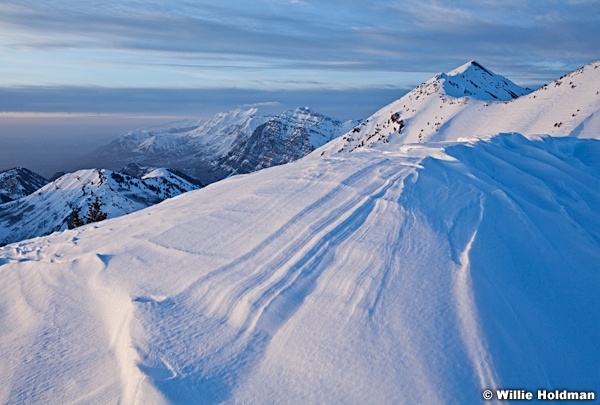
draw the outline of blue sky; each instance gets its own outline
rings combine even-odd
[[[209,1],[197,0],[4,0],[0,2],[0,153],[0,170],[15,165],[40,166],[50,145],[56,149],[52,158],[57,164],[44,170],[46,175],[68,157],[62,153],[66,145],[95,145],[126,130],[185,117],[207,117],[215,113],[256,103],[266,104],[279,111],[305,105],[336,118],[364,118],[438,72],[448,71],[474,58],[488,68],[524,86],[535,87],[600,58],[600,0],[397,0],[300,0]]]
[[[385,98],[414,86],[438,72],[450,70],[472,59],[520,84],[538,85],[600,57],[597,39],[600,35],[600,0],[489,0],[465,1],[407,0],[403,1],[273,0],[238,1],[146,0],[117,1],[113,0],[10,0],[0,3],[0,88],[4,95],[0,111],[56,110],[59,106],[41,103],[39,95],[53,94],[63,110],[109,110],[113,100],[121,111],[155,110],[161,106],[143,104],[167,94],[164,109],[171,112],[176,110],[178,90],[182,96],[184,109],[193,110],[195,104],[188,99],[197,91],[202,100],[225,88],[228,100],[233,101],[237,90],[242,96],[240,104],[249,103],[248,93],[256,92],[258,102],[292,102],[278,97],[300,100],[309,93],[319,94],[319,99],[338,92],[363,95],[379,93]],[[143,90],[136,105],[135,93],[123,89]]]

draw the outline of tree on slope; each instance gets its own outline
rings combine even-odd
[[[76,208],[72,211],[68,227],[69,229],[73,229],[78,227],[84,225],[84,221],[80,218],[80,208]]]
[[[104,204],[97,195],[95,199],[89,207],[88,211],[85,217],[85,222],[80,216],[80,208],[73,209],[68,226],[69,229],[73,229],[83,225],[95,222],[99,222],[107,219],[108,214],[100,209]]]
[[[107,219],[107,213],[101,210],[101,206],[104,205],[100,200],[98,196],[96,196],[94,202],[92,202],[86,215],[86,222],[87,224],[95,222],[99,222]]]

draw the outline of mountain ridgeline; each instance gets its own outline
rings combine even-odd
[[[478,139],[503,133],[516,132],[531,136],[545,135],[599,138],[597,129],[600,125],[600,116],[597,112],[600,107],[600,62],[591,63],[535,91],[519,87],[507,79],[472,61],[450,72],[436,75],[397,100],[384,107],[365,120],[349,133],[327,145],[326,149],[331,152],[347,152],[366,147],[386,147],[392,150],[404,145],[443,141],[450,142],[468,138]]]
[[[166,169],[155,169],[143,174],[140,179],[127,174],[103,169],[87,169],[64,175],[26,196],[0,205],[0,244],[6,244],[30,238],[47,235],[53,232],[62,231],[70,227],[73,211],[85,214],[98,197],[109,219],[134,212],[191,190],[199,189],[200,185],[191,182]]]
[[[241,109],[220,113],[209,119],[197,121],[189,120],[177,122],[158,127],[129,131],[111,143],[98,149],[90,159],[92,165],[116,170],[131,163],[157,167],[167,167],[179,170],[207,184],[220,180],[233,174],[248,173],[264,168],[286,163],[302,157],[351,129],[358,121],[339,121],[325,116],[304,107],[274,115],[262,113],[258,108]]]
[[[16,200],[26,196],[32,193],[47,184],[48,180],[36,173],[26,168],[19,167],[0,172],[0,204],[7,202]]]

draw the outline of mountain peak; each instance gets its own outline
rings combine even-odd
[[[133,177],[127,174],[104,169],[83,169],[73,173],[68,173],[15,201],[0,204],[0,245],[35,237],[66,229],[69,225],[72,211],[76,208],[85,213],[96,196],[104,203],[103,211],[113,218],[134,212],[173,197],[201,187],[165,169],[155,169],[142,178]]]
[[[465,74],[470,71],[478,71],[483,72],[490,76],[497,76],[493,72],[489,70],[475,60],[472,60],[447,73],[447,76],[456,76],[460,75]]]
[[[380,148],[392,150],[400,145],[437,141],[456,141],[462,138],[478,138],[492,136],[502,133],[518,132],[527,136],[532,135],[547,134],[559,136],[598,137],[596,129],[600,119],[597,112],[600,107],[599,89],[600,77],[600,62],[590,64],[568,74],[534,92],[518,86],[504,77],[495,73],[473,60],[447,73],[440,73],[374,114],[330,146],[330,150],[345,152],[365,147],[373,147],[375,143]]]
[[[26,168],[22,167],[16,167],[11,169],[0,172],[0,203],[12,201],[23,197],[32,193],[43,186],[48,183],[48,180]]]
[[[530,90],[519,86],[503,76],[494,73],[476,61],[472,60],[457,68],[447,73],[442,73],[436,76],[436,80],[441,81],[441,86],[446,95],[454,97],[472,97],[480,100],[493,101],[508,101],[530,93]]]

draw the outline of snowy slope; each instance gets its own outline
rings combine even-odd
[[[72,211],[78,208],[83,216],[97,195],[104,204],[102,210],[107,213],[109,218],[121,216],[141,209],[199,187],[164,169],[156,169],[141,179],[134,178],[126,174],[103,170],[88,169],[65,175],[23,198],[0,205],[0,244],[6,244],[25,239],[49,234],[56,231],[67,229]]]
[[[502,132],[515,131],[528,135],[537,135],[550,134],[554,136],[570,136],[600,139],[600,118],[598,114],[600,107],[600,61],[583,67],[562,77],[534,92],[508,103],[473,103],[440,130],[442,138],[455,139],[461,136],[492,135]]]
[[[205,182],[214,182],[234,173],[245,173],[278,164],[286,163],[303,156],[349,130],[357,123],[352,121],[341,122],[324,116],[304,107],[274,115],[264,113],[257,108],[239,109],[218,114],[206,121],[181,121],[154,128],[133,130],[95,152],[91,165],[117,169],[133,162],[148,166],[176,168]]]
[[[0,172],[0,204],[18,199],[30,194],[47,184],[48,180],[34,172],[22,167],[19,167]]]
[[[297,162],[227,179],[120,218],[0,248],[0,403],[232,403],[457,404],[480,403],[482,389],[501,387],[600,390],[600,294],[600,217],[600,141],[574,138],[529,139],[516,134],[505,134],[486,141],[427,143],[393,151],[363,148],[352,153],[325,155],[313,154]]]
[[[471,61],[448,73],[440,73],[433,79],[438,81],[443,89],[443,94],[456,98],[465,97],[471,97],[478,100],[501,100],[505,101],[517,98],[531,92],[529,89],[522,88],[504,77],[494,73],[484,67],[476,61]]]
[[[257,107],[246,110],[237,109],[229,112],[219,113],[210,119],[203,121],[184,120],[146,129],[137,129],[128,132],[106,147],[106,157],[112,159],[119,158],[125,163],[131,162],[132,156],[140,159],[151,158],[158,159],[162,157],[177,157],[187,156],[192,152],[196,153],[201,152],[209,157],[219,156],[230,149],[237,136],[250,132],[268,118],[264,115],[259,113]],[[126,157],[121,157],[118,153],[124,153]]]
[[[249,137],[235,143],[228,153],[220,159],[218,165],[221,170],[228,174],[248,173],[297,160],[351,129],[358,121],[349,121],[341,122],[312,111],[307,107],[289,111],[268,119],[265,123],[258,126]]]
[[[377,144],[380,149],[387,143],[389,150],[397,149],[400,145],[431,141],[454,141],[461,138],[495,136],[499,133],[516,132],[529,136],[549,134],[556,136],[570,136],[600,138],[597,130],[600,125],[600,61],[585,66],[533,92],[520,88],[506,78],[497,75],[473,61],[447,74],[441,73],[416,88],[401,98],[378,111],[342,138],[327,146],[330,151],[349,151]]]

